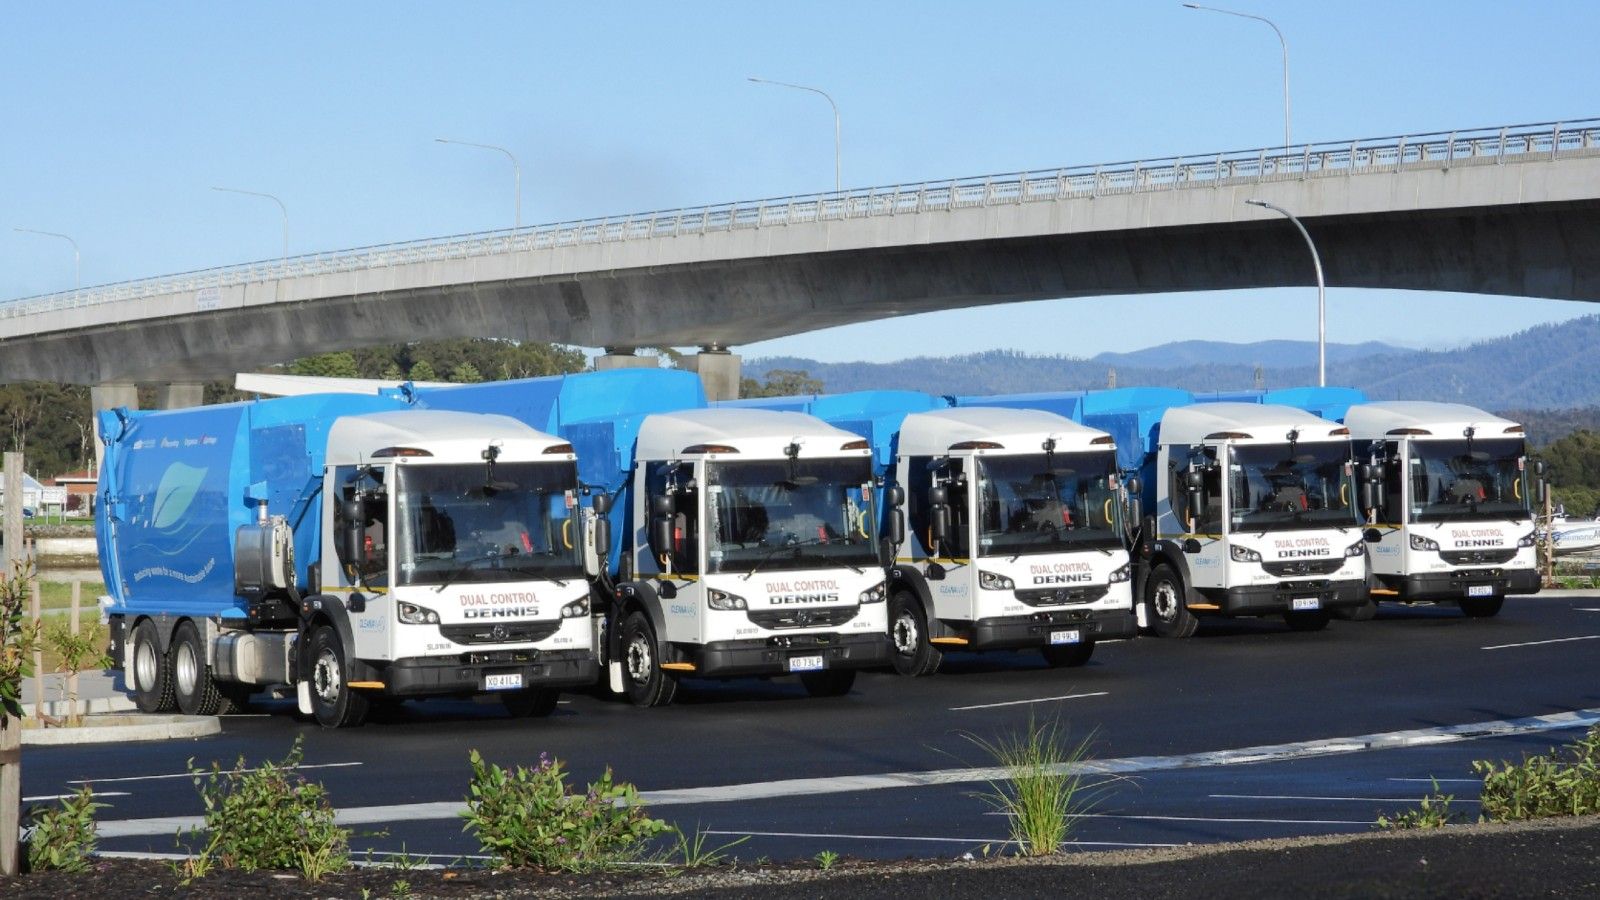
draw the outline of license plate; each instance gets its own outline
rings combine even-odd
[[[508,674],[489,674],[485,676],[485,690],[514,690],[523,688],[522,673],[510,673]]]
[[[1292,599],[1292,609],[1296,611],[1307,610],[1315,610],[1320,609],[1320,599],[1316,597],[1300,597]]]
[[[1050,642],[1053,645],[1066,644],[1077,644],[1082,642],[1082,638],[1081,631],[1077,629],[1053,631],[1050,634]]]
[[[791,656],[788,661],[788,671],[793,672],[802,672],[822,670],[824,666],[824,658],[820,655]]]
[[[1494,588],[1492,585],[1475,585],[1467,587],[1467,597],[1480,597],[1493,596]]]

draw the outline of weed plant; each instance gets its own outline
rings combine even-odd
[[[726,861],[729,850],[748,841],[750,836],[746,835],[716,847],[708,846],[708,834],[697,827],[692,836],[687,835],[679,828],[674,827],[675,845],[666,857],[675,865],[689,869],[701,868],[719,865]]]
[[[989,790],[978,795],[1007,819],[1011,838],[1024,856],[1041,856],[1055,853],[1066,840],[1077,820],[1094,806],[1106,783],[1089,784],[1084,764],[1088,758],[1091,736],[1072,744],[1066,731],[1056,720],[1041,724],[1030,715],[1026,729],[988,741],[968,734],[967,738],[990,756],[1005,773],[1005,778],[989,781]]]
[[[1450,807],[1454,799],[1453,795],[1446,795],[1440,792],[1437,780],[1433,780],[1433,792],[1423,797],[1417,809],[1400,811],[1392,818],[1380,814],[1376,822],[1376,827],[1381,830],[1406,830],[1439,828],[1451,824],[1456,819]]]
[[[85,784],[74,794],[64,798],[54,807],[36,807],[31,810],[31,824],[24,838],[27,866],[30,871],[49,871],[81,872],[86,870],[97,845],[95,811],[107,805],[95,802],[92,788]]]
[[[1575,816],[1600,813],[1600,726],[1595,726],[1582,738],[1567,747],[1555,749],[1546,754],[1527,757],[1519,764],[1481,760],[1473,762],[1474,771],[1482,775],[1481,816],[1483,821],[1501,822],[1558,816]]]
[[[633,784],[614,781],[610,768],[581,795],[569,792],[563,763],[541,752],[538,765],[507,770],[484,761],[475,749],[469,757],[473,771],[463,829],[474,831],[484,851],[493,857],[496,866],[554,871],[585,872],[609,869],[641,860],[649,840],[671,829],[665,822],[649,818]]]

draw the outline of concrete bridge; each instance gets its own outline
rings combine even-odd
[[[1311,284],[1314,276],[1300,235],[1281,218],[1244,202],[1266,200],[1297,214],[1317,241],[1330,286],[1450,291],[1600,301],[1600,120],[1590,120],[1354,141],[1009,174],[630,215],[305,256],[122,283],[0,304],[0,381],[34,379],[97,385],[96,405],[128,402],[135,381],[164,384],[164,406],[198,402],[198,382],[310,354],[418,338],[490,336],[606,347],[601,367],[635,364],[633,347],[700,346],[693,362],[717,396],[738,385],[737,345],[847,323],[929,311],[1036,299]]]

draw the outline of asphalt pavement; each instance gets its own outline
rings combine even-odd
[[[1450,607],[1387,608],[1371,623],[1335,622],[1322,633],[1296,633],[1273,620],[1208,621],[1193,640],[1146,639],[1103,645],[1084,669],[1049,670],[1035,654],[951,655],[939,675],[919,680],[865,673],[847,697],[812,700],[793,679],[692,683],[673,707],[645,710],[584,694],[569,695],[549,720],[510,720],[497,705],[448,700],[407,704],[358,729],[326,731],[296,718],[285,701],[261,701],[248,715],[224,717],[221,735],[159,744],[29,749],[24,761],[24,795],[49,798],[91,781],[110,807],[101,812],[104,850],[171,852],[175,833],[201,810],[187,767],[281,758],[297,736],[305,741],[305,775],[327,785],[334,804],[357,829],[356,848],[449,860],[477,852],[456,814],[467,791],[469,749],[501,764],[533,764],[544,751],[568,764],[578,782],[609,768],[644,791],[656,815],[725,842],[749,836],[735,851],[741,858],[807,858],[824,850],[865,858],[951,857],[1000,847],[1008,827],[981,796],[992,761],[980,745],[1042,720],[1056,721],[1103,771],[1089,776],[1096,802],[1074,833],[1085,850],[1369,831],[1377,815],[1411,806],[1437,784],[1465,818],[1476,818],[1473,759],[1515,759],[1574,739],[1600,716],[1600,592],[1565,591],[1509,600],[1498,618],[1470,621]]]

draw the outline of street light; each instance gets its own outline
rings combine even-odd
[[[826,92],[818,88],[749,76],[747,80],[754,83],[765,84],[812,92],[820,95],[828,101],[833,111],[835,130],[835,174],[836,178],[835,193],[841,192],[840,159],[841,140],[840,135],[840,117],[837,105],[831,96]]]
[[[1251,199],[1245,203],[1275,211],[1288,218],[1301,233],[1310,251],[1316,275],[1318,292],[1318,387],[1326,386],[1325,355],[1325,286],[1323,272],[1318,252],[1312,238],[1299,220],[1287,210],[1266,201]]]
[[[1290,104],[1289,81],[1289,62],[1287,42],[1282,32],[1274,22],[1261,16],[1184,2],[1183,7],[1203,11],[1208,11],[1250,19],[1261,22],[1271,27],[1279,39],[1282,50],[1284,122],[1284,151],[1287,158],[1290,145]]]
[[[283,246],[282,256],[286,259],[288,255],[288,219],[286,207],[280,199],[272,194],[240,189],[224,187],[212,187],[216,191],[240,194],[270,199],[279,206],[282,218]]]
[[[477,148],[501,152],[509,158],[514,168],[515,188],[515,228],[521,228],[521,190],[520,165],[516,157],[507,149],[499,146],[440,138],[435,138],[436,142]]]
[[[75,294],[81,287],[81,256],[78,244],[72,237],[64,234],[21,227],[15,227],[14,231],[18,232],[49,236],[59,238],[67,241],[72,245],[74,253],[75,281],[74,290]]]

